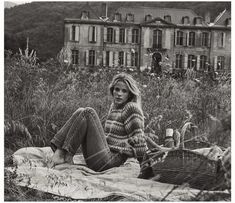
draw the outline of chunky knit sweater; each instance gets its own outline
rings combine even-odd
[[[112,104],[105,124],[105,132],[107,137],[107,141],[111,150],[128,155],[130,157],[142,158],[147,149],[147,145],[144,136],[144,120],[143,115],[136,103],[132,102],[128,102],[123,108],[117,108]]]

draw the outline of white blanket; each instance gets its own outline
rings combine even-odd
[[[97,198],[106,198],[113,196],[123,197],[128,201],[158,201],[162,200],[169,201],[188,201],[200,194],[200,198],[203,195],[217,195],[223,193],[222,196],[230,197],[229,192],[209,191],[202,191],[184,186],[177,186],[170,184],[161,183],[156,181],[139,179],[137,177],[140,170],[138,162],[133,159],[128,159],[126,163],[122,166],[113,168],[103,172],[96,172],[88,168],[85,163],[82,155],[75,155],[74,159],[75,165],[63,164],[59,165],[52,169],[47,167],[46,163],[53,153],[50,147],[39,148],[35,147],[21,148],[13,154],[13,160],[17,167],[8,167],[7,169],[12,171],[16,170],[18,175],[16,181],[18,185],[23,186],[58,195],[81,200]]]

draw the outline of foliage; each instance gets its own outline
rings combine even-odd
[[[231,110],[231,80],[229,76],[218,77],[216,81],[209,80],[206,73],[199,77],[194,74],[189,77],[179,78],[173,79],[168,72],[161,77],[145,72],[136,72],[131,69],[118,68],[114,69],[100,67],[95,69],[85,69],[81,67],[74,67],[60,62],[55,59],[51,59],[41,64],[31,63],[33,55],[21,54],[12,55],[10,51],[5,51],[5,79],[4,83],[5,119],[5,164],[7,163],[12,152],[22,147],[33,146],[48,146],[50,141],[53,136],[62,126],[75,110],[80,107],[90,106],[96,110],[102,121],[107,114],[111,100],[108,90],[108,86],[115,74],[124,71],[129,73],[134,76],[138,83],[142,94],[142,104],[145,115],[145,120],[146,132],[150,131],[158,136],[160,145],[162,143],[165,135],[165,130],[168,126],[178,131],[186,123],[190,120],[198,129],[192,134],[186,131],[185,140],[189,139],[193,136],[205,136],[213,143],[226,147],[230,146],[230,131],[225,133],[209,133],[223,118],[228,117]],[[21,193],[21,189],[12,188]]]

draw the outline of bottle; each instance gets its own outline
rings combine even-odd
[[[173,148],[174,146],[173,132],[174,132],[172,128],[167,128],[166,130],[166,134],[164,142],[164,146],[169,148]]]

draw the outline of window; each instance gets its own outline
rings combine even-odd
[[[160,30],[154,30],[153,33],[153,48],[162,48],[162,31]]]
[[[226,67],[224,67],[225,63],[225,57],[223,56],[218,56],[217,61],[217,70],[222,70]]]
[[[194,22],[195,25],[201,25],[202,23],[202,18],[200,17],[195,17]]]
[[[196,69],[197,59],[195,55],[188,55],[188,68],[192,68]]]
[[[119,66],[123,66],[124,64],[124,53],[125,52],[121,51],[117,54],[119,54],[118,57],[118,62]]]
[[[209,33],[205,32],[203,32],[202,35],[202,46],[208,46],[209,38]]]
[[[225,22],[226,24],[226,26],[231,26],[231,18],[227,18]]]
[[[121,43],[125,43],[125,29],[124,28],[120,28],[119,37],[119,42]]]
[[[81,15],[81,19],[88,19],[89,15],[89,12],[85,11],[82,11]]]
[[[189,46],[195,46],[195,32],[189,32]]]
[[[89,29],[89,42],[93,43],[96,42],[96,27],[94,26],[90,26]]]
[[[77,50],[72,50],[72,64],[75,64],[73,65],[78,64],[78,63],[79,59],[78,61],[79,57],[79,51]]]
[[[114,21],[121,21],[121,14],[119,13],[115,13],[114,17]]]
[[[200,58],[200,69],[202,70],[206,70],[206,66],[207,56],[203,55],[201,55]]]
[[[139,39],[139,30],[137,29],[133,29],[132,32],[132,43],[138,43]]]
[[[226,33],[222,32],[218,34],[218,38],[219,36],[218,41],[218,47],[223,48],[221,47],[225,47],[225,34]]]
[[[110,52],[108,51],[106,51],[106,66],[109,66],[110,62],[110,58],[109,55],[110,57]]]
[[[137,68],[138,64],[138,53],[136,52],[133,53],[132,51],[131,56],[131,66],[136,66]]]
[[[189,17],[188,16],[184,16],[183,18],[182,16],[182,24],[189,24]]]
[[[113,28],[108,28],[107,31],[107,42],[110,42],[111,43],[115,41],[114,38],[114,32]]]
[[[89,54],[88,65],[94,66],[95,64],[95,50],[89,50]]]
[[[183,68],[183,55],[180,54],[176,54],[176,68],[181,69]]]
[[[71,30],[70,35],[70,40],[75,41],[79,41],[79,36],[80,32],[79,31],[80,27],[75,25],[73,25],[72,24],[71,28],[70,32]]]
[[[181,31],[177,31],[177,34],[176,45],[183,45],[183,32]]]
[[[127,13],[126,20],[128,22],[133,22],[134,20],[134,15],[130,13],[128,15]]]
[[[152,20],[152,16],[149,14],[145,16],[145,21],[149,21]]]
[[[76,31],[76,26],[73,25],[72,28],[72,39],[71,40],[75,41]]]
[[[166,15],[165,17],[164,15],[164,20],[168,22],[171,22],[171,16],[170,15]]]

